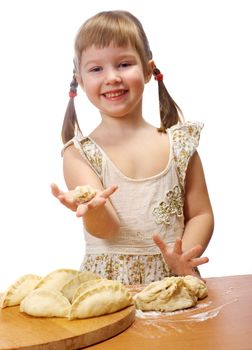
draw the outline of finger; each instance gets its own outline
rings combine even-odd
[[[100,193],[100,197],[107,198],[115,192],[118,188],[118,186],[114,185],[111,186]]]
[[[196,258],[191,261],[191,265],[194,267],[196,267],[200,265],[202,265],[209,262],[209,261],[208,257],[202,257],[200,258]]]
[[[174,245],[174,253],[175,253],[179,255],[183,254],[182,253],[182,240],[179,238],[177,238]]]
[[[106,203],[106,199],[105,198],[97,197],[99,198],[95,198],[89,202],[84,204],[84,203],[79,205],[77,208],[76,212],[76,216],[79,217],[80,217],[86,214],[90,209],[94,209],[105,204]]]
[[[190,260],[197,257],[201,254],[203,249],[201,245],[196,245],[196,246],[190,249],[183,254],[185,260]]]
[[[52,194],[56,197],[59,197],[57,196],[63,193],[56,184],[52,183],[51,186],[51,190]]]
[[[72,200],[68,199],[63,195],[60,195],[57,197],[61,204],[65,206],[71,210],[74,211],[76,210],[76,205]]]
[[[77,208],[76,212],[76,216],[78,217],[82,217],[88,210],[88,206],[84,204],[80,204]]]
[[[153,234],[152,238],[154,242],[158,247],[160,249],[161,253],[166,253],[167,247],[167,246],[163,240],[162,240],[158,234]]]
[[[86,203],[86,205],[88,208],[89,209],[93,209],[100,206],[105,204],[107,201],[107,199],[102,197],[95,197],[94,199],[89,202]]]

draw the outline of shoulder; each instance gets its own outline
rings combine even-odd
[[[79,154],[85,158],[86,158],[86,153],[88,153],[95,149],[96,147],[89,137],[86,137],[82,135],[76,135],[70,140],[66,143],[64,145],[62,151],[62,156],[73,155],[78,153]]]
[[[62,155],[64,168],[67,167],[72,168],[70,167],[75,167],[76,165],[81,166],[87,166],[88,164],[86,160],[81,153],[79,149],[75,146],[74,142],[70,142],[66,144],[68,145],[64,145],[64,147],[62,150]]]
[[[82,135],[83,134],[78,134],[75,136],[67,142],[64,145],[62,150],[62,154],[68,149],[75,148],[80,150],[81,149],[82,149],[86,142],[92,143],[91,142],[89,138]]]
[[[67,142],[64,146],[62,153],[65,159],[69,153],[69,157],[73,156],[76,157],[76,153],[82,160],[84,159],[88,164],[95,172],[99,177],[102,175],[103,161],[103,155],[100,149],[94,141],[90,137],[79,134],[72,139]]]

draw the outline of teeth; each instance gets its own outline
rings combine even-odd
[[[122,91],[115,92],[111,92],[105,93],[105,96],[109,98],[112,98],[117,97],[124,94],[124,93],[123,89]]]

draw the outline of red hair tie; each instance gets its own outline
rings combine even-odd
[[[77,92],[71,91],[70,89],[69,93],[69,97],[72,98],[76,97],[77,96]]]
[[[70,85],[69,96],[71,98],[75,98],[77,95],[77,91],[78,83],[76,78],[75,69],[73,71],[73,77]]]
[[[159,81],[163,81],[163,74],[161,73],[156,74],[154,76],[155,80]]]

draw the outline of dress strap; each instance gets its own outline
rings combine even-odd
[[[200,136],[201,130],[203,127],[203,123],[197,122],[189,121],[182,124],[177,124],[171,127],[170,130],[173,144],[173,148],[174,160],[176,165],[176,169],[180,185],[184,191],[185,183],[186,172],[188,165],[190,159],[194,153],[199,143]]]

